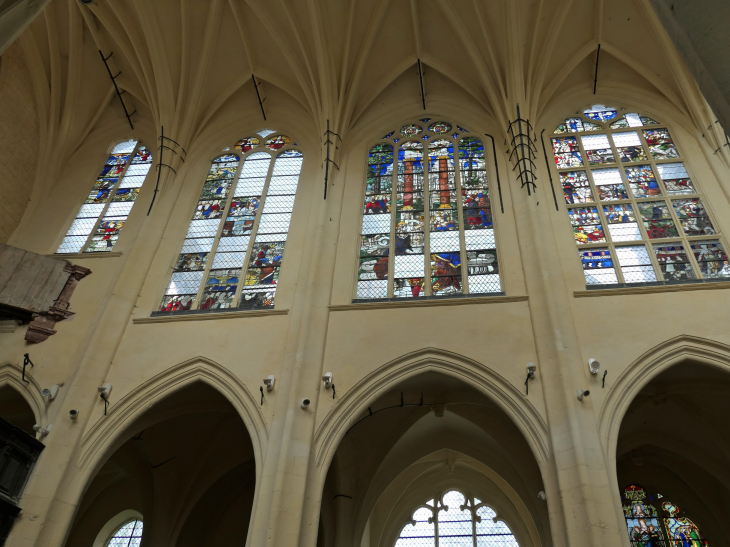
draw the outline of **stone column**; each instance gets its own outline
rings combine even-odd
[[[624,544],[624,524],[618,522],[614,505],[613,486],[605,461],[590,396],[579,402],[575,390],[587,387],[585,377],[587,364],[583,362],[571,308],[571,295],[566,287],[563,270],[564,265],[560,260],[553,222],[564,222],[565,209],[555,211],[544,161],[535,160],[539,167],[537,189],[528,197],[527,187],[521,188],[515,174],[504,177],[501,184],[510,186],[520,253],[530,304],[531,318],[538,360],[536,383],[543,391],[550,434],[552,461],[542,469],[547,494],[554,546],[559,547],[615,546]],[[507,156],[497,150],[498,160],[502,165],[499,172],[511,173],[512,165],[508,165]]]
[[[322,386],[321,378],[329,315],[329,306],[333,283],[332,273],[335,262],[344,183],[339,182],[329,187],[326,201],[319,192],[310,192],[309,223],[306,230],[310,237],[303,251],[297,288],[291,308],[292,312],[287,336],[282,371],[270,433],[266,459],[263,466],[259,502],[255,508],[251,523],[250,546],[255,547],[271,546],[294,547],[303,544],[306,538],[317,535],[319,511],[308,511],[313,502],[306,493],[313,455],[315,415]],[[302,174],[301,187],[314,186],[318,188],[324,178],[324,168],[312,168],[316,162],[315,158],[305,156],[305,170]],[[343,181],[348,165],[340,164],[341,170],[336,176],[336,180]],[[303,398],[310,399],[311,405],[304,411],[300,405]],[[330,169],[330,182],[334,178]]]

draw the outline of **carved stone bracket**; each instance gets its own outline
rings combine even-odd
[[[43,342],[56,332],[53,327],[58,322],[70,317],[75,314],[69,311],[70,299],[79,281],[91,273],[90,269],[75,265],[70,264],[64,267],[64,271],[70,274],[60,294],[48,311],[43,313],[37,313],[33,314],[31,323],[29,325],[25,336],[25,340],[30,342],[37,343]]]

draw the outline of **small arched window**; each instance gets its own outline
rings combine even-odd
[[[143,529],[143,524],[142,520],[133,520],[126,523],[117,529],[106,544],[106,547],[139,547],[141,541]]]
[[[149,150],[135,140],[130,140],[116,145],[108,159],[80,210],[59,247],[56,253],[101,252],[108,252],[112,250],[129,215],[152,163],[152,156]]]
[[[255,136],[240,139],[234,146],[236,153],[226,153],[214,159],[198,200],[180,253],[175,262],[172,277],[162,301],[160,312],[176,312],[194,309],[206,310],[230,308],[273,308],[303,157],[287,136],[266,129]]]
[[[356,295],[356,300],[500,293],[501,287],[483,142],[467,130],[444,121],[436,121],[426,118],[403,126],[398,132],[392,131],[370,149],[367,168]]]
[[[623,510],[632,547],[642,547],[648,545],[655,545],[705,547],[707,543],[699,529],[690,518],[682,514],[682,510],[675,504],[667,500],[660,494],[647,493],[642,487],[635,485],[630,485],[623,491]]]
[[[691,177],[686,164],[667,127],[651,118],[634,113],[620,114],[617,108],[596,105],[584,111],[584,116],[568,118],[555,129],[552,145],[568,211],[587,285],[636,284],[664,282],[682,282],[730,277],[730,266],[724,246],[702,198],[696,181]]]
[[[394,547],[446,547],[463,545],[485,547],[520,547],[506,522],[497,519],[496,511],[476,498],[467,495],[453,489],[442,496],[430,500],[413,513],[411,521],[404,526]]]

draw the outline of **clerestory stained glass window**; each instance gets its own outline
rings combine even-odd
[[[125,524],[118,529],[109,540],[106,547],[140,547],[143,529],[143,522],[140,520],[133,520]]]
[[[625,516],[631,547],[644,547],[650,545],[654,547],[707,547],[708,543],[694,522],[683,514],[682,510],[675,504],[663,498],[662,494],[646,492],[640,485],[628,485],[622,494],[623,510]]]
[[[214,159],[197,203],[180,253],[173,268],[173,273],[159,310],[165,312],[235,308],[253,309],[273,308],[303,157],[289,137],[270,130],[262,130],[258,135],[239,140],[233,148],[236,153],[226,153]]]
[[[471,546],[476,545],[480,547],[520,547],[509,526],[503,521],[497,518],[496,512],[477,498],[452,490],[427,502],[413,513],[411,521],[404,526],[394,547],[424,547]]]
[[[101,252],[108,252],[112,250],[132,208],[151,166],[152,156],[149,150],[133,139],[115,146],[89,194],[59,247],[56,253]]]
[[[584,112],[584,118],[573,117],[558,126],[552,139],[553,152],[587,285],[635,284],[730,278],[730,267],[725,247],[703,199],[667,127],[653,119],[636,113],[621,114],[617,108],[596,105]]]
[[[406,125],[398,131],[392,131],[369,150],[356,293],[355,300],[457,296],[465,294],[488,294],[502,292],[483,141],[457,125],[458,131],[447,121],[432,121],[426,118]]]

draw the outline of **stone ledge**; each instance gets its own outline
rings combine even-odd
[[[123,256],[121,252],[83,252],[81,253],[55,253],[44,255],[49,257],[67,260],[76,260],[94,258],[111,258]]]
[[[518,302],[524,302],[528,300],[528,295],[522,296],[496,296],[453,298],[434,299],[422,300],[390,300],[384,301],[355,303],[344,305],[332,305],[327,307],[332,311],[348,311],[401,308],[413,308],[443,306],[451,306],[485,304],[494,304]]]
[[[576,298],[608,296],[623,295],[637,295],[676,292],[707,290],[711,290],[730,289],[730,282],[727,281],[723,282],[713,282],[659,285],[623,287],[617,288],[574,291],[572,295]]]
[[[275,316],[286,315],[289,313],[289,309],[281,310],[235,310],[216,312],[195,314],[165,315],[151,317],[133,318],[133,324],[144,324],[191,321],[214,320],[253,317]]]

